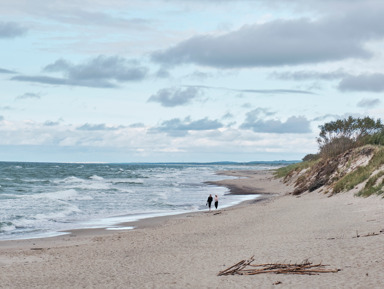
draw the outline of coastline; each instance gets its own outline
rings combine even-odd
[[[161,218],[148,219],[132,231],[103,231],[99,230],[73,231],[68,235],[50,238],[0,242],[1,287],[8,288],[165,288],[276,288],[275,283],[280,282],[282,288],[383,288],[381,269],[384,265],[384,258],[380,254],[384,240],[384,235],[378,232],[384,228],[384,200],[375,196],[365,199],[353,197],[353,191],[330,197],[316,192],[295,197],[289,194],[293,189],[272,178],[271,171],[241,172],[230,172],[239,179],[218,181],[214,184],[230,187],[232,194],[241,189],[263,194],[266,199],[262,202],[250,202],[216,211],[191,213]],[[309,259],[314,263],[320,262],[342,270],[336,273],[311,276],[262,274],[255,276],[217,276],[218,272],[253,255],[258,263],[289,261],[294,263]]]

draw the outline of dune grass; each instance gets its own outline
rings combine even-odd
[[[371,176],[375,170],[379,169],[380,167],[384,165],[384,148],[379,148],[377,152],[373,156],[367,166],[359,167],[352,172],[346,175],[335,183],[333,187],[333,193],[338,193],[343,191],[347,191],[352,189],[359,184],[367,181],[366,185],[358,195],[364,196],[368,196],[372,194],[380,191],[384,184],[378,185],[376,183],[379,177]]]
[[[275,170],[274,175],[277,178],[284,178],[294,171],[300,171],[311,167],[318,162],[319,162],[319,159],[315,159],[317,160],[313,160],[305,161],[289,165]]]

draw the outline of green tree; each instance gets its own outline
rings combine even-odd
[[[363,145],[368,142],[373,141],[373,136],[384,133],[384,126],[380,119],[375,120],[369,117],[359,118],[353,118],[351,115],[347,118],[326,123],[323,125],[319,126],[320,130],[319,137],[316,139],[319,145],[320,155],[327,157],[333,157],[351,148]]]

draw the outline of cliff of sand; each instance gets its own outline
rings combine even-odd
[[[284,183],[295,186],[292,195],[299,195],[303,193],[316,191],[331,195],[352,190],[359,196],[369,196],[373,194],[383,194],[384,190],[384,146],[366,145],[358,148],[350,149],[341,154],[336,157],[330,158],[321,158],[314,160],[307,161],[279,169],[276,173],[276,177],[283,177]]]

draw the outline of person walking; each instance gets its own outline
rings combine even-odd
[[[211,204],[213,200],[213,198],[211,194],[210,194],[207,200],[207,204],[205,205],[208,205],[209,209],[210,212],[211,209]]]
[[[216,202],[214,203],[215,205],[216,210],[218,207],[218,195],[215,195],[214,201]]]

